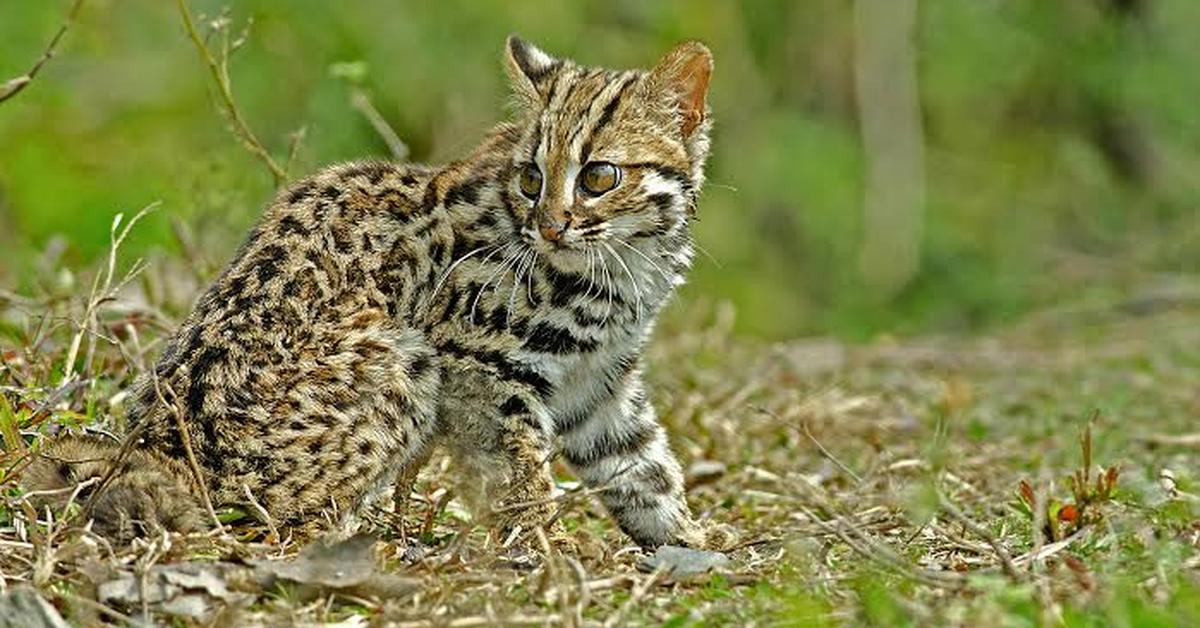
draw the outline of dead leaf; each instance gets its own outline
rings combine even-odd
[[[121,571],[112,579],[97,584],[97,596],[100,601],[134,609],[144,603],[153,606],[167,614],[202,619],[209,617],[211,613],[226,606],[248,603],[254,599],[253,595],[232,589],[258,589],[257,585],[250,580],[250,570],[242,566],[225,563],[182,563],[153,566],[146,575],[144,590],[142,577],[131,572]]]

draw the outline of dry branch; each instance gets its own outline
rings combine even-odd
[[[197,29],[186,0],[177,0],[177,5],[187,33],[209,71],[217,88],[223,113],[229,118],[234,133],[248,151],[262,161],[271,173],[276,188],[282,185],[289,179],[286,168],[279,165],[257,137],[243,117],[233,96],[231,83],[228,72],[228,55],[239,46],[245,35],[231,45],[228,38],[228,30],[223,30],[223,46],[219,60]]]
[[[350,98],[352,104],[366,119],[375,131],[386,144],[394,160],[403,161],[409,156],[409,148],[373,104],[365,90],[356,87],[352,89]]]
[[[157,372],[152,372],[152,379],[156,396],[159,403],[163,405],[172,416],[186,455],[187,462],[207,512],[210,516],[215,530],[222,530],[223,526],[215,512],[207,488],[207,484],[201,471],[191,444],[190,434],[178,404],[178,397],[169,384],[161,384]],[[167,400],[162,390],[163,385],[171,397],[171,401]]]
[[[123,214],[116,214],[110,229],[110,245],[105,270],[94,278],[83,318],[71,343],[68,353],[60,386],[68,386],[74,376],[74,367],[84,336],[89,336],[89,345],[84,367],[89,370],[94,352],[93,342],[99,333],[94,331],[98,324],[97,318],[100,306],[113,299],[116,293],[138,274],[144,267],[140,259],[133,266],[114,287],[113,282],[116,266],[116,258],[120,247],[138,221],[160,204],[157,200],[141,210],[122,226]]]
[[[940,507],[953,519],[958,522],[974,535],[985,541],[992,549],[996,555],[1006,575],[1015,582],[1019,583],[1024,581],[1024,575],[1017,569],[1009,552],[992,534],[964,513],[939,489],[937,495]]]
[[[46,47],[40,57],[24,75],[11,79],[0,85],[0,103],[14,97],[30,84],[49,60],[54,57],[58,45],[69,28],[74,22],[85,0],[75,0],[70,9],[63,23]]]

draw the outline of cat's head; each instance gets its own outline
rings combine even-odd
[[[705,99],[713,66],[710,50],[698,42],[684,42],[667,53],[651,71],[588,68],[552,56],[516,37],[508,38],[505,63],[520,107],[520,138],[515,147],[504,191],[523,239],[542,251],[569,254],[616,239],[624,242],[684,235],[703,179],[703,168],[708,152],[710,123]]]

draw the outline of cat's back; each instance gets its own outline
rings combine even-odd
[[[134,423],[144,423],[146,444],[178,459],[184,454],[171,417],[161,402],[173,403],[195,431],[193,438],[204,468],[218,469],[224,443],[253,448],[275,416],[290,413],[286,394],[303,379],[302,370],[344,338],[354,325],[404,325],[411,289],[423,265],[419,234],[432,214],[423,197],[436,170],[424,166],[370,161],[334,165],[299,181],[277,195],[221,275],[209,287],[167,345],[154,370],[141,378],[129,412]]]

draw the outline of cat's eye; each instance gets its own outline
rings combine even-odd
[[[579,184],[581,189],[590,195],[597,196],[605,193],[615,188],[620,183],[621,172],[619,168],[613,164],[606,162],[591,162],[584,167],[580,175]]]
[[[520,175],[519,185],[522,193],[531,200],[536,200],[540,195],[542,184],[542,176],[537,166],[532,163],[528,163],[523,168]]]

